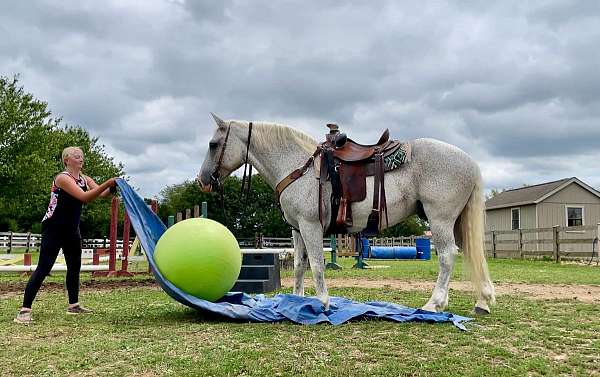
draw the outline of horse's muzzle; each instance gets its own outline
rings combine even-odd
[[[199,176],[196,180],[196,181],[200,188],[202,192],[207,193],[212,191],[212,184],[210,183],[205,185],[202,181],[200,177]]]

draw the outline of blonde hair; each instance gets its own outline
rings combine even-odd
[[[83,155],[83,152],[81,148],[76,146],[71,146],[64,148],[62,152],[62,159],[63,165],[66,169],[66,165],[65,162],[66,158],[72,154],[73,152],[78,151]]]

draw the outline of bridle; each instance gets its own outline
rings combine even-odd
[[[228,141],[231,127],[229,122],[227,129],[226,134],[220,153],[219,158],[214,170],[210,177],[212,185],[213,183],[216,188],[222,189],[222,183],[220,179],[220,175],[219,172],[221,168],[225,150],[227,146]]]
[[[244,174],[242,179],[241,190],[242,197],[245,191],[246,193],[246,201],[247,203],[250,192],[252,169],[252,165],[248,163],[248,159],[253,125],[253,123],[249,121],[249,128],[246,146],[246,151],[244,163]],[[231,129],[231,122],[228,122],[227,129],[224,141],[222,145],[217,163],[213,172],[210,177],[211,183],[220,191],[222,202],[223,200],[223,186],[219,172],[221,168]],[[247,186],[245,185],[247,180]]]

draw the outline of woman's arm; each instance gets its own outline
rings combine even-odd
[[[111,187],[116,185],[115,178],[111,178],[100,185],[96,185],[96,187],[92,188],[88,191],[83,191],[75,182],[71,177],[65,174],[59,174],[55,181],[57,186],[65,191],[74,197],[82,202],[86,203],[90,202],[95,199],[106,190]]]
[[[98,185],[92,178],[88,176],[84,176],[88,185],[88,186],[90,189],[94,189],[98,187]],[[110,195],[111,195],[110,188],[109,188],[100,193],[99,197],[106,197]]]

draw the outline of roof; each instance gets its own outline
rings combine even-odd
[[[572,183],[576,183],[593,194],[600,198],[600,193],[574,176],[555,181],[514,189],[504,191],[486,201],[486,209],[493,209],[502,208],[520,205],[536,204],[544,200],[550,196],[566,187]]]

